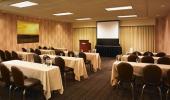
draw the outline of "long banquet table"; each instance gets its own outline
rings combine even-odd
[[[55,55],[55,50],[50,50],[40,49],[42,55],[43,54]]]
[[[6,61],[2,63],[7,66],[10,70],[12,66],[16,66],[17,67],[23,72],[25,76],[35,78],[40,80],[43,86],[44,94],[48,100],[51,96],[51,91],[55,90],[59,90],[60,94],[63,94],[64,89],[63,88],[62,80],[59,67],[57,66],[53,66],[47,67],[47,65],[30,62],[17,60],[13,60],[9,61]]]
[[[101,59],[99,53],[89,53],[85,52],[86,56],[86,59],[90,60],[92,63],[94,71],[95,73],[97,70],[97,69],[101,70]]]
[[[142,63],[130,62],[126,62],[132,65],[133,67],[133,74],[139,76],[143,76],[143,69],[146,65],[150,65],[150,63]],[[116,77],[118,76],[117,67],[118,64],[122,62],[123,61],[115,61],[112,66],[111,79],[111,84],[112,86],[116,85],[117,81]],[[169,70],[170,69],[170,65],[156,64],[154,64],[160,67],[162,71],[163,74],[166,74],[167,70]]]
[[[88,77],[85,64],[83,58],[70,57],[64,56],[59,56],[64,59],[65,63],[66,66],[74,69],[75,79],[79,81],[80,81],[80,77],[83,76],[84,78],[88,78]],[[55,57],[59,57],[55,55],[48,55],[53,61],[54,62]],[[42,59],[44,55],[40,55],[40,56]]]
[[[19,56],[20,58],[21,56],[22,60],[32,62],[34,61],[33,58],[34,53],[29,52],[25,52],[19,51],[17,53]]]

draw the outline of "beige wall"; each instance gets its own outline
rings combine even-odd
[[[29,48],[35,48],[39,46],[39,45],[44,46],[52,46],[58,48],[67,48],[70,50],[72,50],[72,33],[71,24],[69,23],[62,23],[50,20],[40,19],[27,17],[19,16],[11,14],[5,14],[1,13],[0,16],[0,31],[1,29],[0,36],[0,49],[5,50],[21,50],[22,47]],[[33,22],[37,22],[40,24],[40,28],[39,39],[40,39],[39,43],[31,43],[17,44],[17,33],[16,28],[17,20],[21,20]]]

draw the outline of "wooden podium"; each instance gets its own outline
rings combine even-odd
[[[91,49],[91,43],[89,43],[89,40],[79,40],[79,45],[81,53],[82,52],[89,52]]]

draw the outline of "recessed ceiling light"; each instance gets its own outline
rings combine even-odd
[[[133,17],[137,17],[137,15],[126,15],[124,16],[118,16],[118,18],[124,18]]]
[[[63,16],[68,15],[72,15],[74,13],[68,12],[63,12],[65,13],[60,13],[54,14],[52,15],[59,16]]]
[[[80,19],[75,19],[78,20],[91,20],[93,18],[78,18]]]
[[[25,2],[14,3],[16,4],[11,4],[10,6],[21,8],[33,6],[38,5],[38,3],[36,3],[28,1],[23,1]]]
[[[123,10],[133,9],[132,6],[123,6],[121,7],[115,7],[109,8],[105,8],[105,10],[110,11]]]

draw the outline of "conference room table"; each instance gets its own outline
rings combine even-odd
[[[129,55],[124,55],[122,56],[121,57],[121,61],[128,61],[128,56],[131,56]],[[154,60],[154,63],[157,63],[157,60],[161,57],[158,57],[152,56]],[[137,62],[141,62],[141,59],[145,56],[137,56],[139,57],[139,61]]]
[[[146,65],[150,65],[152,63],[141,63],[131,62],[127,62],[128,63],[132,65],[133,69],[133,74],[137,76],[143,76],[143,69]],[[113,86],[117,84],[117,80],[116,77],[118,76],[117,65],[122,62],[124,62],[126,61],[115,61],[112,66],[111,79],[111,85]],[[168,70],[170,69],[170,65],[158,64],[153,64],[159,66],[160,67],[162,71],[162,75],[165,75]]]
[[[55,50],[50,50],[40,49],[42,55],[43,54],[55,55]]]
[[[34,53],[28,52],[17,51],[18,56],[21,58],[23,59],[21,60],[32,62],[34,61],[33,57]]]
[[[86,59],[91,61],[91,64],[92,62],[94,72],[96,72],[98,69],[101,70],[101,59],[99,53],[91,53],[85,52],[86,56]]]
[[[65,66],[69,67],[74,69],[75,79],[76,80],[80,81],[82,75],[85,79],[89,77],[88,76],[85,64],[83,58],[72,57],[62,56],[52,55],[48,55],[51,59],[54,64],[54,60],[56,57],[60,57],[63,58],[65,62]],[[45,55],[40,55],[41,59],[43,59],[43,56]]]
[[[64,89],[63,88],[62,80],[60,70],[58,66],[48,66],[44,64],[42,64],[30,62],[18,60],[10,60],[12,61],[9,61],[1,62],[5,65],[11,70],[12,65],[13,66],[17,67],[22,71],[25,76],[38,79],[40,80],[43,86],[44,94],[47,100],[48,99],[51,97],[51,91],[56,90],[57,90],[61,93],[59,94],[63,94]]]

